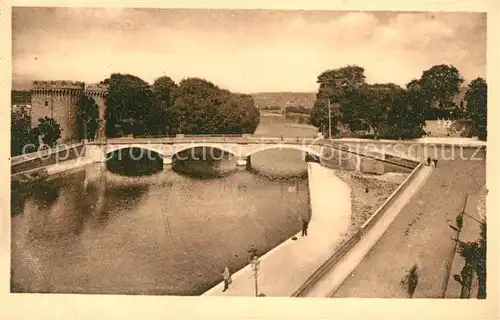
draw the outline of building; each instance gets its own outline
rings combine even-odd
[[[106,86],[97,84],[86,86],[84,82],[75,81],[34,81],[31,93],[31,123],[32,127],[37,126],[40,118],[49,117],[54,119],[62,129],[60,143],[78,141],[80,137],[78,136],[77,109],[80,97],[85,94],[93,98],[98,106],[99,110],[100,121],[97,136],[103,138],[105,127],[105,103],[108,90]]]
[[[30,118],[31,114],[31,92],[28,90],[11,90],[11,107],[12,115],[17,118]]]

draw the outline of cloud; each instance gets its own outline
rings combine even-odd
[[[190,76],[203,77],[231,90],[245,92],[268,91],[313,91],[317,89],[316,78],[323,70],[355,64],[365,67],[368,82],[392,82],[402,85],[421,75],[422,71],[434,65],[443,63],[456,65],[464,77],[471,79],[479,75],[485,76],[486,38],[481,36],[485,29],[485,18],[477,14],[454,14],[406,13],[380,15],[375,12],[286,12],[242,11],[142,10],[111,8],[85,10],[71,8],[40,12],[32,11],[16,11],[13,17],[13,77],[40,79],[70,79],[91,82],[102,80],[114,72],[131,73],[151,82],[165,73],[177,81]]]

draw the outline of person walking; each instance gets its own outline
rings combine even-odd
[[[223,278],[224,282],[224,288],[222,292],[224,292],[228,290],[229,288],[229,286],[232,282],[231,275],[227,266],[224,268],[224,272],[221,274]]]
[[[431,161],[432,161],[430,157],[428,157],[427,160],[428,166],[431,166]]]
[[[437,166],[437,162],[438,162],[437,158],[434,158],[433,161],[435,169]]]
[[[405,288],[410,299],[411,298],[412,298],[414,294],[419,281],[419,277],[417,265],[414,264],[410,269],[405,272],[407,272],[406,274],[401,281],[401,285]]]
[[[307,236],[308,222],[307,220],[303,218],[302,221],[302,237]]]

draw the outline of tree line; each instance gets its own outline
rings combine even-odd
[[[280,106],[263,106],[259,108],[260,110],[265,111],[278,111],[285,114],[294,113],[307,114],[308,116],[311,110],[311,109],[305,106],[301,105],[292,106],[290,105],[282,109]]]
[[[156,79],[152,85],[134,75],[117,73],[100,82],[107,85],[109,89],[106,105],[106,124],[105,133],[107,137],[116,137],[129,134],[140,135],[212,134],[237,134],[254,133],[260,121],[260,114],[251,95],[234,93],[221,88],[206,80],[198,78],[187,78],[177,84],[170,77],[164,76]],[[39,136],[45,145],[53,147],[61,136],[61,127],[54,119],[46,117],[39,119],[40,124],[35,128],[31,128],[30,119],[17,117],[13,113],[11,132],[11,156],[21,154],[23,147],[29,144],[34,146],[32,151],[39,147]],[[97,104],[92,97],[82,94],[77,105],[77,117],[76,126],[79,139],[87,139],[92,140],[96,137],[99,124],[99,113]]]
[[[156,79],[151,86],[143,80],[135,76],[127,74],[112,74],[110,78],[101,82],[109,86],[106,120],[106,135],[111,138],[124,134],[147,135],[203,134],[236,134],[253,133],[259,124],[260,118],[259,110],[255,106],[254,100],[250,95],[234,93],[221,88],[206,80],[198,78],[188,78],[181,81],[177,85],[170,77],[164,76]]]
[[[330,102],[332,134],[338,134],[341,127],[345,127],[351,132],[372,132],[375,139],[381,138],[396,139],[409,139],[421,137],[424,133],[425,120],[440,118],[453,119],[455,130],[463,130],[462,134],[469,137],[476,136],[482,140],[487,140],[486,119],[487,85],[485,80],[481,78],[474,79],[468,86],[465,96],[460,103],[456,103],[461,85],[464,81],[459,72],[453,65],[436,65],[424,71],[419,79],[412,80],[404,88],[393,83],[376,84],[368,84],[362,67],[354,65],[325,71],[318,76],[319,87],[316,101],[310,115],[312,125],[327,132],[329,124],[328,113],[328,100]]]

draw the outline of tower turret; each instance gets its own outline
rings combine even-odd
[[[32,98],[31,117],[31,125],[33,127],[39,124],[38,118],[50,117],[57,121],[62,129],[61,136],[61,142],[67,142],[77,140],[76,123],[76,111],[79,98],[84,91],[85,86],[83,82],[76,81],[34,81],[31,93]]]

